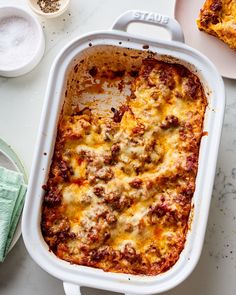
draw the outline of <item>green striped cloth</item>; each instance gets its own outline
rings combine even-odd
[[[20,173],[6,169],[7,168],[0,167],[0,262],[3,262],[5,258],[9,248],[17,226],[21,213],[23,207],[25,194],[27,189],[24,183],[23,175]]]

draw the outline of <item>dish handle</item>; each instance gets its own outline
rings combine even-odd
[[[165,28],[166,29],[170,32],[172,40],[184,43],[184,37],[182,29],[180,25],[177,20],[168,16],[160,14],[155,12],[151,12],[135,10],[129,10],[124,13],[117,18],[114,23],[112,27],[113,30],[117,30],[126,31],[129,24],[134,23],[136,22],[149,24],[154,25]]]
[[[66,282],[63,282],[63,284],[64,290],[66,295],[81,295],[80,286],[70,283]]]
[[[80,286],[70,283],[66,282],[63,282],[64,290],[66,295],[81,295]],[[126,293],[123,295],[134,295],[136,294]]]

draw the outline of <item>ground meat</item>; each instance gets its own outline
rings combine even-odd
[[[187,171],[192,171],[196,172],[198,164],[198,157],[194,154],[192,155],[187,156],[186,163],[186,167]]]
[[[207,27],[209,24],[210,23],[215,24],[219,23],[219,17],[216,12],[214,12],[204,11],[202,14],[201,21],[200,19],[201,24],[203,27]]]
[[[51,207],[55,206],[60,205],[62,199],[62,195],[60,190],[57,188],[50,188],[50,190],[45,192],[44,199],[44,203],[48,206],[53,206]]]
[[[132,199],[127,196],[123,195],[122,195],[116,208],[119,210],[123,210],[124,208],[128,208],[132,205],[133,201]]]
[[[106,242],[110,237],[110,234],[106,229],[102,228],[98,225],[97,226],[91,227],[88,232],[87,235],[87,243],[102,244]]]
[[[98,262],[102,260],[103,260],[106,255],[106,254],[105,250],[101,251],[94,249],[90,254],[91,260]]]
[[[164,122],[162,122],[160,127],[163,129],[168,129],[173,127],[177,127],[179,125],[179,121],[177,117],[173,115],[169,115],[165,118]]]
[[[186,138],[190,136],[192,137],[193,133],[193,128],[192,124],[188,122],[183,122],[185,123],[181,123],[181,125],[179,129],[180,139],[184,141],[185,139],[186,141]]]
[[[98,241],[100,237],[99,236],[99,232],[97,228],[95,227],[94,227],[90,228],[90,229],[87,236],[88,240],[93,243],[93,242],[97,242]]]
[[[194,99],[197,96],[199,88],[199,84],[192,78],[188,78],[187,82],[184,85],[183,83],[183,88],[186,94],[190,97]]]
[[[97,181],[96,177],[93,175],[88,175],[88,178],[89,184],[94,185]]]
[[[114,122],[118,123],[121,122],[123,116],[125,112],[129,110],[129,107],[124,105],[120,107],[119,110],[114,109],[116,108],[111,108],[111,109],[114,114],[113,118]]]
[[[143,77],[148,79],[150,74],[155,66],[157,62],[156,61],[155,59],[151,58],[147,58],[143,60],[143,64],[144,66],[140,74],[144,76]]]
[[[66,245],[62,243],[66,242],[65,243],[69,240],[77,238],[75,234],[68,231],[61,231],[54,235],[49,237],[48,235],[46,238],[46,239],[48,243],[51,250],[55,251],[62,250],[63,248],[68,251],[68,249]]]
[[[118,192],[114,191],[115,192],[111,192],[106,195],[105,198],[106,203],[111,203],[119,201],[119,200],[121,196],[122,195]]]
[[[120,146],[117,142],[116,144],[113,144],[111,148],[111,154],[113,159],[116,158],[120,151]]]
[[[188,217],[190,208],[191,208],[191,203],[186,200],[181,200],[185,202],[183,202],[183,206],[181,210],[177,210],[170,207],[166,204],[164,203],[155,205],[151,208],[149,212],[150,220],[151,224],[159,224],[160,220],[161,217],[163,224],[165,224],[168,226],[173,225],[177,225],[179,221],[180,222],[187,222]],[[174,196],[173,199],[175,199]]]
[[[169,90],[173,90],[174,89],[176,84],[174,78],[173,79],[173,74],[171,70],[167,68],[163,69],[162,69],[160,73],[160,77],[159,75],[160,81],[161,81],[165,84],[164,85],[168,86],[171,89]]]
[[[107,181],[113,178],[114,174],[111,168],[107,167],[103,167],[96,172],[95,173],[95,177],[105,181]]]
[[[121,80],[118,84],[118,88],[120,92],[122,92],[125,86],[125,84],[123,80]]]
[[[157,143],[155,139],[152,139],[152,140],[146,143],[145,147],[145,151],[149,153],[150,155],[150,151],[151,152],[155,149],[156,143]]]
[[[189,76],[190,72],[187,68],[179,64],[175,64],[175,69],[176,69],[178,74],[183,78]]]
[[[111,165],[113,163],[113,159],[111,155],[105,155],[104,158],[104,164],[107,165]]]
[[[212,4],[210,5],[210,9],[215,12],[216,11],[220,11],[222,8],[222,1],[220,0],[214,0]]]
[[[116,223],[117,219],[115,215],[111,213],[107,213],[106,216],[106,220],[109,225],[114,224]]]
[[[130,186],[134,188],[139,189],[142,185],[143,181],[141,179],[137,178],[134,179],[130,182],[129,183]]]
[[[76,234],[68,231],[62,231],[58,233],[57,237],[60,242],[65,241],[69,240],[67,239],[72,239],[76,238]]]
[[[119,110],[115,109],[116,108],[111,108],[111,111],[114,113],[113,118],[114,122],[119,123],[121,120],[123,116],[123,114],[120,114]]]
[[[195,186],[194,183],[189,183],[187,187],[185,187],[181,190],[181,194],[188,196],[192,196],[195,190]]]
[[[46,219],[44,218],[41,224],[41,228],[43,233],[46,237],[47,241],[49,245],[51,250],[56,250],[58,246],[60,243],[69,239],[73,239],[77,236],[75,234],[69,231],[70,229],[70,224],[68,220],[68,218],[64,217],[63,218],[59,216],[56,213],[52,214],[52,212],[50,216],[46,215],[47,217]]]
[[[105,196],[105,202],[111,206],[114,210],[121,211],[125,208],[130,206],[132,203],[132,199],[125,196],[118,192],[111,192]]]
[[[64,217],[66,218],[55,219],[53,222],[53,223],[50,228],[52,234],[58,234],[62,232],[66,232],[69,231],[70,225],[68,219],[68,218]]]
[[[179,194],[174,198],[176,203],[180,204],[181,206],[185,206],[191,202],[191,197],[192,195],[183,194]]]
[[[94,161],[95,158],[94,153],[93,155],[90,151],[82,150],[80,151],[78,152],[80,153],[78,153],[81,160],[85,160],[90,163]]]
[[[159,204],[152,206],[152,207],[150,211],[151,215],[155,214],[158,218],[163,218],[161,217],[165,216],[168,211],[169,210],[167,206],[163,204]]]
[[[145,132],[145,126],[140,124],[140,125],[137,126],[132,129],[132,133],[135,135],[143,135]]]
[[[107,165],[112,165],[116,163],[118,154],[119,154],[120,148],[119,144],[113,144],[111,148],[111,154],[108,154],[103,157],[104,161],[104,164]]]
[[[67,161],[61,160],[58,164],[60,172],[60,174],[63,178],[66,182],[67,181],[72,173],[71,169],[66,162]]]
[[[131,244],[126,244],[123,252],[123,257],[131,263],[140,263],[141,259],[141,256],[140,255],[136,253],[136,251],[132,246]]]
[[[98,197],[103,197],[105,193],[105,192],[104,188],[101,186],[95,186],[93,189],[94,194]]]
[[[115,250],[108,246],[103,246],[98,249],[93,250],[90,254],[92,260],[97,261],[97,262],[102,260],[106,257],[107,259],[111,261],[120,260],[122,257],[122,255],[120,251],[119,250]]]

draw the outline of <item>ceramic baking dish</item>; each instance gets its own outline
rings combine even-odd
[[[181,283],[193,270],[199,259],[204,239],[213,185],[224,112],[225,98],[224,87],[222,79],[211,62],[203,55],[183,43],[183,36],[180,26],[174,19],[155,13],[136,11],[128,11],[118,18],[110,31],[95,32],[76,39],[63,49],[55,61],[50,74],[36,148],[23,216],[23,236],[25,244],[32,258],[47,272],[64,282],[66,294],[76,295],[80,294],[80,286],[86,286],[128,294],[138,295],[151,294],[163,292]],[[40,226],[42,198],[43,194],[42,185],[46,182],[54,148],[58,120],[63,105],[68,76],[76,61],[84,54],[89,54],[89,50],[105,49],[112,46],[116,50],[127,48],[144,52],[147,47],[160,59],[170,59],[178,62],[186,66],[198,75],[203,85],[208,101],[208,105],[205,116],[204,126],[207,136],[203,136],[200,147],[199,166],[196,184],[196,188],[193,199],[193,216],[185,247],[175,265],[168,271],[159,275],[150,277],[106,272],[99,269],[71,264],[58,258],[50,251],[42,236]],[[139,37],[126,32],[127,27],[130,22],[141,22],[164,27],[170,31],[173,40],[169,41]]]

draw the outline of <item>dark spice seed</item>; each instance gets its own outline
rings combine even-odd
[[[60,8],[60,1],[58,0],[38,0],[37,3],[42,11],[42,12],[47,13],[52,13],[58,11]]]

